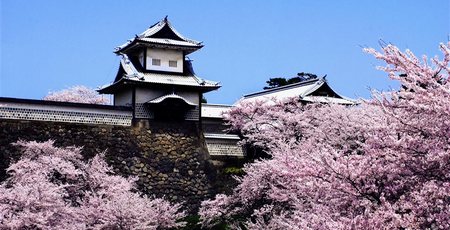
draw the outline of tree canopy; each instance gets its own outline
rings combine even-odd
[[[55,92],[51,92],[42,99],[45,100],[51,101],[72,102],[79,103],[98,104],[109,104],[109,99],[103,96],[98,94],[94,89],[89,88],[85,86],[74,86]]]
[[[238,179],[239,184],[230,195],[218,194],[215,199],[203,202],[200,214],[205,227],[224,222],[236,227],[243,226],[248,229],[450,229],[450,85],[450,43],[440,45],[443,58],[419,59],[410,51],[402,52],[393,45],[383,46],[381,53],[372,48],[364,50],[387,63],[386,67],[379,67],[388,73],[389,77],[400,82],[403,87],[399,90],[385,93],[374,92],[372,100],[363,101],[361,105],[353,107],[329,104],[312,104],[304,105],[295,100],[269,102],[265,101],[243,102],[228,113],[227,118],[233,127],[241,131],[247,142],[264,147],[272,157],[244,166],[245,175]]]
[[[266,82],[268,86],[265,86],[263,89],[265,90],[287,85],[292,84],[311,79],[313,79],[317,78],[317,75],[311,73],[299,72],[296,77],[288,78],[288,79],[280,77],[272,78],[271,78],[267,81]]]
[[[135,178],[125,178],[114,174],[112,169],[104,160],[102,154],[97,155],[87,162],[83,161],[80,148],[73,147],[61,148],[55,147],[52,141],[40,143],[32,141],[28,142],[20,141],[14,144],[23,150],[20,159],[8,168],[9,178],[0,185],[0,229],[156,229],[184,226],[184,223],[176,221],[184,217],[179,204],[173,204],[165,200],[157,198],[151,199],[137,192],[134,186]]]

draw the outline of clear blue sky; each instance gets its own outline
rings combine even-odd
[[[309,72],[327,76],[330,83],[339,93],[353,98],[370,96],[368,88],[387,89],[396,85],[374,67],[380,63],[361,51],[361,46],[377,47],[380,39],[394,44],[403,49],[410,49],[419,55],[423,54],[438,55],[438,43],[447,41],[450,29],[450,6],[448,0],[409,0],[397,1],[393,0],[377,1],[366,0],[342,1],[199,1],[96,1],[89,0],[59,1],[0,0],[0,96],[39,99],[49,92],[75,85],[84,85],[95,87],[110,83],[114,78],[120,59],[112,53],[114,47],[120,45],[167,15],[175,28],[187,37],[205,42],[204,48],[190,55],[197,73],[200,77],[221,82],[222,88],[206,95],[209,103],[232,103],[244,94],[261,90],[269,77],[293,77],[299,72]]]

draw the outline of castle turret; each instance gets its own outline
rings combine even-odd
[[[116,48],[115,53],[122,56],[118,72],[113,83],[100,89],[101,94],[114,94],[114,105],[125,106],[133,106],[133,118],[191,120],[199,120],[202,94],[217,89],[221,86],[216,82],[201,79],[193,72],[191,61],[185,56],[203,47],[202,43],[185,37],[175,30],[166,17],[126,43]]]

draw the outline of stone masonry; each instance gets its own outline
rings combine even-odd
[[[55,140],[56,146],[83,146],[83,154],[87,159],[105,150],[107,161],[113,166],[115,171],[125,176],[135,176],[139,178],[137,183],[140,190],[146,194],[153,195],[157,197],[164,197],[171,201],[181,202],[190,213],[194,213],[198,208],[201,201],[212,197],[215,192],[213,188],[215,172],[210,163],[199,124],[195,122],[178,122],[180,123],[137,121],[130,127],[105,125],[94,125],[54,122],[14,120],[0,120],[0,181],[6,177],[5,170],[11,161],[19,157],[17,149],[10,144],[20,139],[27,140],[45,141],[50,139]]]

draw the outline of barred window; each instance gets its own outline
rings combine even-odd
[[[169,60],[169,67],[177,67],[177,61]]]
[[[160,66],[161,64],[161,60],[159,59],[152,59],[152,65],[155,66]]]

